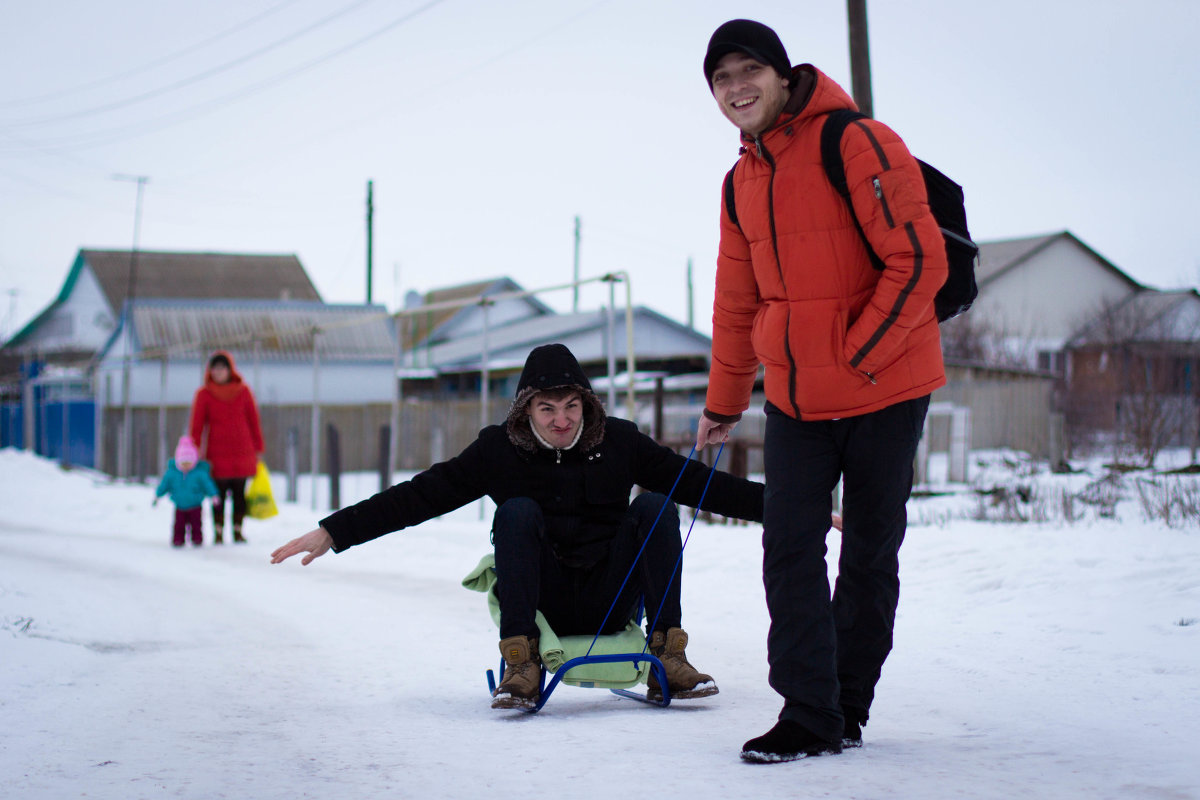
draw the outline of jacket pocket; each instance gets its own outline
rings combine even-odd
[[[916,219],[923,211],[926,204],[907,173],[897,169],[891,169],[876,175],[872,180],[872,188],[881,213],[889,228],[894,228]]]
[[[793,363],[798,367],[824,367],[841,362],[847,328],[847,313],[838,300],[805,300],[788,303],[789,313],[787,337]],[[776,335],[781,341],[785,331],[781,330]]]
[[[787,367],[787,352],[785,347],[784,332],[787,327],[787,304],[780,300],[773,300],[765,303],[760,309],[754,320],[751,333],[751,342],[755,355],[765,367]]]

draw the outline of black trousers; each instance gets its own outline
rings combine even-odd
[[[225,499],[227,494],[231,496],[232,502],[232,523],[234,528],[240,531],[247,512],[247,502],[245,494],[246,478],[229,478],[225,479],[213,479],[219,494],[212,502],[212,511],[215,529],[218,534],[224,529]]]
[[[542,508],[530,498],[514,498],[500,505],[494,515],[492,536],[495,552],[498,597],[501,611],[500,639],[521,635],[538,637],[535,614],[540,609],[552,629],[559,635],[589,635],[621,631],[637,611],[639,600],[644,597],[647,626],[657,617],[656,630],[681,626],[680,588],[681,544],[678,510],[663,494],[646,493],[635,497],[624,520],[618,525],[606,557],[591,567],[568,567],[556,559],[546,535]],[[631,574],[629,570],[644,542],[646,547]],[[677,562],[680,567],[672,579]]]
[[[768,637],[769,682],[785,700],[780,719],[791,719],[828,741],[841,737],[844,705],[866,720],[883,664],[892,647],[895,616],[899,595],[898,552],[906,531],[906,503],[911,492],[913,462],[929,402],[928,395],[864,415],[828,421],[796,421],[768,403],[765,437],[764,582],[771,621]],[[831,600],[826,558],[833,490],[840,476],[843,481],[843,531],[837,578]]]

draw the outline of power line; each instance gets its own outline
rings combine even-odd
[[[81,110],[38,118],[4,123],[9,127],[28,127],[81,118],[120,109],[202,81],[246,63],[326,25],[368,3],[373,0],[356,0],[338,11],[271,43],[235,59],[166,85],[123,99]]]
[[[179,59],[205,48],[221,40],[250,27],[262,20],[295,3],[298,0],[283,0],[283,1],[244,21],[222,31],[195,44],[172,52],[164,56],[128,70],[71,87],[36,96],[0,102],[0,108],[7,108],[33,105],[119,81],[150,70]]]
[[[542,39],[574,23],[583,17],[590,14],[600,7],[609,4],[613,0],[599,0],[581,11],[560,22],[556,23],[525,39],[509,48],[472,65],[460,72],[447,78],[444,84],[452,85],[469,78],[483,69],[523,50]],[[341,131],[349,129],[364,130],[380,123],[378,111],[374,109],[370,116],[363,116],[345,121],[305,137],[298,137],[289,141],[291,145],[321,140]],[[393,97],[389,105],[408,101],[401,98]]]
[[[225,106],[292,78],[325,62],[342,55],[372,40],[409,21],[446,0],[432,0],[360,38],[282,73],[240,90],[171,114],[121,127],[84,135],[74,139],[61,139],[44,146],[51,148],[70,148],[96,146],[119,140],[127,134],[140,135],[188,120]]]

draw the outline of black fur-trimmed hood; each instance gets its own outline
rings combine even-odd
[[[517,392],[507,417],[506,430],[511,443],[523,452],[535,453],[542,448],[530,425],[529,406],[533,397],[540,392],[563,387],[578,388],[583,404],[583,430],[576,445],[582,453],[594,448],[603,440],[606,416],[602,403],[592,390],[590,383],[575,357],[564,344],[551,344],[537,347],[529,355],[519,380]]]

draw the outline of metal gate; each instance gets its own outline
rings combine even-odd
[[[87,378],[76,374],[42,374],[24,382],[21,403],[4,403],[0,411],[0,445],[29,449],[39,455],[59,461],[65,465],[95,467],[95,444],[96,410],[91,383]]]

